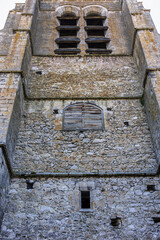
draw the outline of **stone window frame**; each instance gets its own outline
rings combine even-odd
[[[79,189],[79,211],[82,212],[93,212],[93,188],[87,184],[85,185],[87,186],[80,186]],[[83,191],[89,191],[90,193],[90,208],[81,208],[81,192]]]
[[[65,6],[61,6],[55,9],[55,16],[57,20],[56,23],[57,21],[56,27],[60,26],[59,25],[59,23],[58,18],[64,15],[65,14],[73,14],[78,18],[77,25],[80,29],[79,30],[77,33],[77,37],[78,39],[79,37],[80,41],[77,45],[77,49],[80,49],[80,52],[74,53],[77,55],[85,55],[89,56],[90,54],[91,53],[87,53],[88,45],[86,42],[87,34],[86,30],[85,32],[86,22],[85,17],[87,17],[87,15],[92,14],[92,13],[100,15],[101,17],[105,17],[104,25],[102,26],[108,26],[108,11],[104,6],[98,5],[92,5],[86,6],[81,8],[73,5],[63,5]],[[110,43],[107,44],[107,49],[106,53],[108,54],[112,53],[112,50],[110,48]],[[105,34],[105,37],[109,39],[110,38],[109,27]],[[55,42],[54,52],[55,50],[55,55],[57,55],[56,52],[59,49],[57,44]],[[58,32],[57,33],[56,39],[59,37]],[[58,55],[64,55],[65,53],[61,54]],[[100,54],[103,53],[102,51]]]
[[[56,14],[56,29],[59,25],[60,27],[60,23],[58,19],[64,16],[65,15],[69,14],[70,15],[74,15],[78,20],[77,19],[77,24],[76,26],[80,28],[80,8],[76,6],[70,5],[64,5],[66,6],[61,6],[59,7],[55,10]],[[56,43],[56,39],[60,38],[59,37],[59,34],[57,30],[57,32],[55,42],[55,47],[54,51],[57,56],[56,51],[60,49]],[[76,38],[79,38],[80,39],[79,31],[78,30]],[[77,49],[79,48],[80,42],[77,45]],[[66,54],[64,53],[60,54],[59,52],[59,55]]]

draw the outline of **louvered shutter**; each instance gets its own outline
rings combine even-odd
[[[64,110],[63,129],[66,130],[103,130],[103,117],[102,110],[96,106],[92,104],[86,103],[78,103],[71,105],[67,108]]]

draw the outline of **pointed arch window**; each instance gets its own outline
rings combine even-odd
[[[103,110],[99,107],[93,104],[89,103],[83,103],[78,103],[72,104],[65,108],[63,112],[63,130],[83,130],[81,131],[88,130],[104,130],[104,125]]]

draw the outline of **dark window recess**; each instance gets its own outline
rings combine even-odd
[[[84,209],[89,209],[90,207],[90,191],[81,191],[81,208]]]
[[[86,18],[87,26],[103,26],[103,18],[96,16],[91,16],[91,14],[88,18],[87,20]]]
[[[28,179],[26,182],[27,186],[27,189],[33,189],[34,182],[29,181]]]
[[[76,18],[74,19],[75,18],[71,16],[69,17],[65,17],[62,19],[60,19],[60,25],[65,26],[73,26],[77,24],[77,19]]]
[[[156,185],[147,185],[147,191],[156,191],[155,186]]]
[[[129,122],[127,121],[125,122],[124,123],[125,126],[129,126]]]
[[[38,75],[42,75],[42,71],[36,71],[37,76]]]
[[[54,109],[53,112],[53,114],[58,114],[58,109]]]
[[[115,227],[117,227],[121,225],[121,218],[117,217],[113,218],[111,218],[111,225]]]
[[[60,33],[60,37],[63,36],[77,36],[77,31],[75,30],[61,30]]]
[[[102,30],[88,30],[87,32],[88,36],[104,36],[104,31]]]
[[[160,223],[160,217],[153,217],[154,223]]]
[[[106,49],[106,43],[88,43],[88,48],[91,49]]]
[[[107,108],[107,111],[112,111],[112,108]]]

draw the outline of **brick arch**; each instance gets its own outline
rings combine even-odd
[[[90,5],[88,6],[87,6],[82,9],[83,11],[84,16],[86,16],[90,14],[98,14],[98,15],[107,17],[108,11],[105,7],[98,5]]]
[[[63,109],[63,118],[62,129],[65,130],[104,130],[104,123],[103,110],[98,106],[94,104],[86,102],[76,102],[78,103],[71,104]]]
[[[80,8],[75,6],[69,5],[64,5],[66,6],[61,6],[57,8],[56,8],[55,12],[56,12],[58,17],[60,17],[66,14],[72,14],[78,17],[80,16]]]

